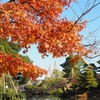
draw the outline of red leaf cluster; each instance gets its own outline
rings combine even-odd
[[[43,74],[47,74],[47,71],[43,69],[39,68],[41,67],[35,66],[31,63],[25,62],[23,62],[21,58],[17,56],[15,57],[11,56],[13,55],[7,54],[7,55],[0,52],[0,74],[1,76],[3,72],[4,73],[10,72],[11,75],[16,76],[20,71],[25,77],[29,78],[33,78],[31,79],[36,80],[36,78],[37,78],[43,75]]]

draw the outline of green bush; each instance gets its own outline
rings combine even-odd
[[[11,98],[13,100],[22,100],[20,99],[25,98],[25,94],[23,93],[17,93],[13,90],[12,89],[8,89],[8,91],[7,89],[5,93],[3,93],[2,97],[5,98]]]
[[[33,86],[31,85],[26,85],[25,88],[28,89],[33,89]]]
[[[57,89],[50,90],[49,89],[48,94],[53,95],[54,94],[56,95],[62,93],[64,92],[59,88]]]

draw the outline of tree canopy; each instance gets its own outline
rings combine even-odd
[[[82,76],[81,77],[81,81],[83,85],[83,87],[89,89],[94,88],[98,86],[98,83],[95,77],[94,76],[93,69],[92,71],[92,66],[88,66],[88,67],[84,69],[84,72]]]
[[[27,53],[29,46],[30,48],[30,44],[35,44],[35,42],[38,46],[37,47],[39,51],[39,52],[43,54],[43,56],[47,55],[48,53],[52,53],[54,57],[66,56],[64,55],[69,54],[70,54],[73,52],[79,53],[85,55],[83,54],[87,54],[87,51],[84,46],[81,42],[82,39],[80,34],[79,33],[81,30],[85,28],[85,21],[84,21],[79,24],[80,23],[76,23],[74,26],[74,21],[70,21],[67,19],[60,19],[60,16],[63,11],[63,9],[65,6],[70,7],[70,3],[76,0],[55,0],[57,1],[50,0],[46,1],[38,0],[39,1],[33,0],[18,0],[10,2],[9,2],[0,5],[0,19],[2,20],[0,23],[0,37],[5,39],[9,39],[10,37],[11,42],[18,42],[18,44],[22,47],[27,48],[23,51]],[[66,45],[70,43],[70,47],[69,45]]]
[[[87,56],[89,52],[90,53],[93,51],[87,47],[82,42],[82,36],[80,33],[86,26],[86,20],[81,20],[82,17],[89,12],[95,7],[100,4],[100,2],[96,3],[96,0],[94,0],[93,5],[88,9],[80,15],[76,21],[70,20],[68,20],[67,16],[66,18],[62,18],[60,17],[63,12],[64,7],[67,11],[69,7],[70,9],[70,5],[72,2],[76,2],[76,0],[28,0],[8,0],[8,2],[2,3],[0,3],[0,39],[8,40],[6,41],[11,41],[11,43],[18,43],[19,47],[24,49],[23,53],[26,53],[32,44],[37,44],[37,48],[38,50],[42,55],[42,57],[47,56],[51,53],[54,57],[59,57],[69,55],[74,53],[83,56]],[[1,62],[2,67],[4,67],[4,69],[2,68],[1,67],[2,71],[10,69],[7,67],[10,66],[12,70],[13,74],[15,74],[17,70],[17,69],[21,71],[23,69],[25,69],[21,72],[25,73],[28,72],[26,76],[28,77],[32,76],[35,80],[39,75],[41,75],[47,72],[29,63],[23,62],[17,55],[14,59],[11,55],[0,52]],[[2,45],[0,45],[2,50],[3,49]],[[86,3],[86,8],[88,8],[87,5]],[[89,44],[90,46],[93,44]],[[7,60],[10,59],[9,61]],[[34,73],[31,72],[33,71]]]

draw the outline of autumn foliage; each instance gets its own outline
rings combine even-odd
[[[79,55],[71,55],[70,64],[72,66],[77,65],[80,60],[82,62],[80,63],[85,63],[85,62],[81,56]]]
[[[37,47],[40,53],[44,55],[43,56],[47,55],[48,53],[52,53],[54,57],[66,56],[64,55],[69,54],[70,54],[73,52],[77,52],[81,54],[84,53],[86,53],[86,51],[84,47],[81,42],[81,36],[79,33],[81,30],[85,28],[85,22],[79,23],[81,24],[75,24],[74,26],[74,21],[68,21],[68,19],[60,19],[60,16],[62,12],[64,7],[67,6],[69,7],[70,4],[73,0],[31,0],[17,0],[17,2],[9,2],[4,4],[0,6],[1,11],[0,12],[0,19],[3,21],[0,21],[0,37],[4,39],[9,39],[10,37],[11,42],[18,42],[19,45],[24,48],[28,48],[31,44],[35,44],[35,43],[39,46]],[[23,51],[26,52],[27,50]]]
[[[57,57],[64,56],[67,54],[71,54],[74,52],[80,54],[86,55],[87,53],[87,51],[84,46],[81,42],[82,38],[80,34],[79,33],[81,30],[85,28],[85,22],[75,24],[74,21],[70,21],[67,19],[61,19],[60,16],[63,11],[63,9],[65,6],[70,7],[70,3],[73,1],[75,2],[75,0],[16,0],[15,2],[9,2],[0,5],[0,38],[9,40],[13,43],[17,42],[22,48],[24,48],[26,49],[22,52],[26,53],[30,47],[31,44],[37,44],[37,47],[39,51],[42,55],[43,57],[48,55],[48,53],[52,53],[53,57]],[[12,74],[15,73],[13,74],[17,73],[17,69],[20,67],[23,71],[24,69],[23,74],[24,74],[29,77],[31,76],[34,78],[38,77],[38,73],[39,74],[42,74],[46,72],[44,71],[43,73],[43,70],[32,65],[26,63],[22,63],[21,59],[17,58],[12,59],[12,57],[10,56],[6,55],[5,59],[0,59],[5,61],[6,62],[4,65],[3,61],[1,61],[3,68],[6,66],[5,69],[0,68],[4,71],[8,70],[8,66],[6,64],[11,64],[11,66],[9,66]],[[9,57],[13,60],[9,61],[8,61]],[[4,56],[3,54],[1,52],[1,56]],[[31,73],[34,72],[34,75]],[[17,66],[15,65],[19,65],[19,67]],[[37,73],[36,71],[34,70],[37,70]],[[12,62],[15,61],[14,63]]]
[[[0,77],[2,73],[5,73],[10,72],[10,73],[12,76],[16,76],[20,71],[25,77],[29,78],[33,78],[31,79],[36,80],[37,77],[41,77],[43,74],[47,74],[47,71],[38,67],[39,66],[35,66],[32,64],[27,62],[23,62],[21,58],[17,56],[15,57],[11,56],[13,55],[7,54],[7,55],[2,53],[1,51],[0,54]]]

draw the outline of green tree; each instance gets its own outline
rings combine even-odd
[[[28,56],[24,56],[20,54],[19,55],[23,60],[24,62],[28,62],[33,63],[33,62]]]
[[[59,66],[62,66],[63,70],[63,72],[65,72],[64,78],[65,77],[69,78],[70,76],[71,68],[70,59],[71,61],[71,56],[67,57],[64,63]]]
[[[79,80],[81,72],[82,71],[80,71],[85,62],[81,56],[75,55],[71,55],[67,57],[65,62],[62,64],[61,65],[65,74],[64,78],[65,77],[70,79],[68,80],[72,80],[75,79]],[[75,84],[76,84],[76,83],[75,82]]]
[[[97,68],[96,66],[96,72],[100,72],[100,66],[98,66]],[[100,65],[100,60],[99,60],[96,62]]]
[[[93,67],[89,65],[88,65],[84,70],[81,77],[81,85],[82,87],[87,89],[96,88],[98,85],[98,83],[94,75],[94,73],[92,69]]]
[[[43,82],[42,86],[43,85],[44,86],[45,84],[47,91],[48,89],[48,93],[51,94],[56,94],[63,93],[63,89],[61,87],[64,87],[60,84],[59,84],[63,78],[52,77],[52,78],[47,77]],[[60,86],[60,85],[61,85],[62,86]]]
[[[55,68],[52,74],[52,77],[46,77],[42,84],[43,87],[44,85],[46,89],[50,91],[48,91],[49,94],[53,94],[58,93],[59,94],[60,93],[64,93],[71,88],[70,87],[71,84],[70,84],[68,79],[67,78],[63,78],[64,74],[64,72],[62,72],[56,69]]]
[[[0,51],[6,54],[10,54],[14,56],[15,58],[16,55],[20,55],[18,56],[20,57],[24,60],[22,61],[28,62],[32,62],[30,63],[34,62],[27,56],[24,56],[18,53],[22,50],[21,49],[20,47],[17,43],[13,43],[13,44],[10,42],[9,41],[0,39]]]
[[[64,72],[59,71],[61,70],[55,69],[54,68],[52,75],[50,75],[54,78],[63,78],[64,74]]]
[[[81,56],[75,55],[71,55],[67,57],[65,62],[62,64],[61,65],[63,68],[63,72],[64,70],[65,76],[64,77],[68,80],[70,84],[66,87],[68,87],[67,90],[74,90],[79,89],[79,86],[81,82],[80,80],[81,76],[81,71],[82,67],[85,63],[85,62]]]
[[[13,44],[10,42],[9,41],[0,39],[0,51],[6,54],[13,54],[11,55],[16,56],[21,49],[17,43]]]
[[[23,76],[22,73],[19,72],[16,77],[15,79],[18,83],[19,85],[26,84],[28,81],[28,79]]]

